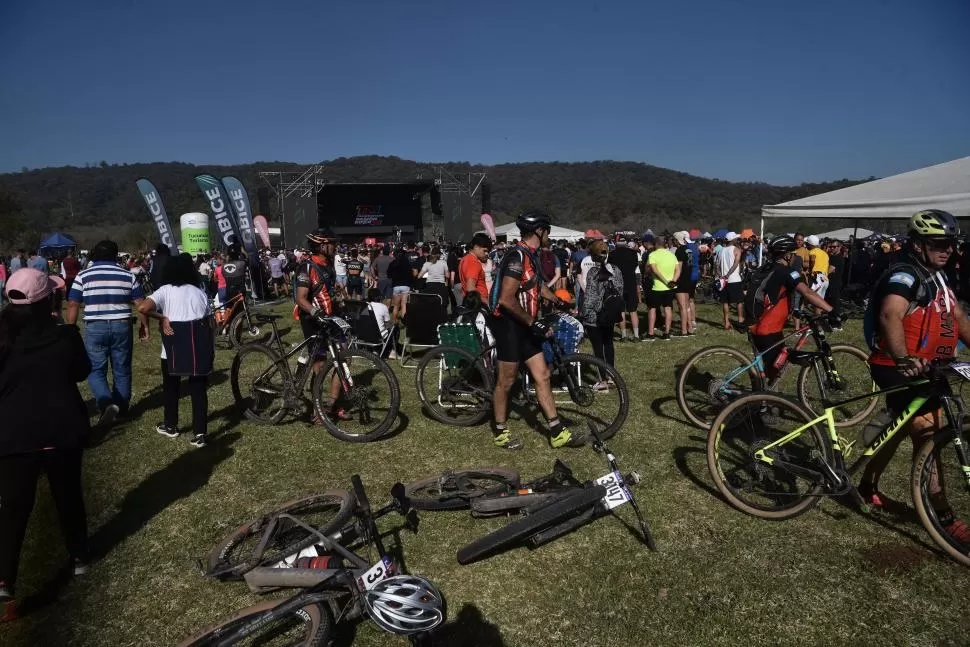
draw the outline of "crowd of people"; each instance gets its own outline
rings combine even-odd
[[[0,615],[11,620],[19,557],[39,475],[46,472],[75,575],[87,569],[86,516],[81,489],[81,452],[93,428],[77,383],[87,379],[103,429],[129,413],[132,396],[133,315],[137,320],[139,340],[151,339],[150,320],[158,323],[164,408],[156,432],[177,439],[180,379],[187,378],[192,408],[191,446],[207,445],[208,378],[214,364],[215,312],[234,295],[250,291],[294,299],[294,316],[306,337],[317,333],[319,317],[336,314],[351,301],[364,302],[385,336],[406,323],[411,292],[437,295],[442,308],[475,321],[494,341],[497,366],[492,425],[494,446],[512,451],[523,446],[508,423],[508,394],[521,363],[530,371],[551,447],[582,447],[588,439],[559,419],[541,346],[553,332],[541,315],[554,309],[572,313],[583,327],[596,355],[613,366],[616,342],[656,341],[696,336],[695,291],[706,280],[722,305],[724,329],[745,326],[758,350],[776,349],[796,304],[830,314],[835,327],[844,293],[866,294],[876,321],[868,343],[873,380],[883,388],[917,378],[932,360],[955,355],[958,342],[970,343],[970,325],[957,297],[967,294],[970,265],[966,246],[957,250],[959,230],[952,214],[929,209],[912,216],[907,241],[856,241],[850,246],[797,233],[760,241],[728,232],[722,239],[694,241],[686,231],[570,242],[550,240],[551,218],[541,211],[525,211],[516,220],[521,237],[506,244],[477,233],[468,244],[346,244],[322,230],[308,235],[305,248],[260,252],[261,271],[251,271],[238,250],[201,256],[173,255],[165,245],[137,257],[122,257],[114,241],[101,241],[88,253],[51,259],[22,251],[0,260],[0,290],[6,303],[0,312],[0,524]],[[931,399],[908,424],[915,447],[940,428],[939,401]],[[877,483],[895,447],[867,467],[859,491],[870,505],[886,505]],[[970,543],[970,528],[951,514],[940,483],[934,499],[952,535]],[[336,375],[326,404],[316,415],[340,416]],[[886,400],[896,415],[909,403],[905,395]],[[646,305],[646,329],[641,337],[640,304]],[[679,313],[679,331],[672,331],[674,303]],[[606,378],[592,388],[606,391],[613,387]],[[84,336],[76,324],[84,314]]]

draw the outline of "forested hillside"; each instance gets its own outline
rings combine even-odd
[[[492,213],[499,225],[525,206],[543,207],[553,214],[557,223],[576,228],[598,227],[604,231],[701,227],[705,228],[754,226],[760,207],[851,185],[852,180],[787,187],[756,183],[737,183],[704,178],[641,163],[603,161],[578,163],[532,163],[473,166],[466,163],[444,163],[450,172],[486,171],[492,190]],[[143,176],[152,180],[160,191],[174,224],[179,213],[207,210],[207,204],[192,179],[201,172],[237,176],[248,189],[255,209],[256,189],[264,183],[256,173],[267,170],[300,170],[304,166],[285,162],[266,162],[229,166],[198,166],[174,161],[149,164],[101,165],[36,169],[0,175],[0,243],[22,238],[26,244],[42,233],[54,230],[80,232],[111,231],[117,238],[127,237],[126,245],[152,241],[153,233],[144,204],[135,187],[135,180]],[[324,163],[326,179],[337,182],[373,180],[398,181],[434,177],[434,165],[389,157],[367,156],[331,160]]]

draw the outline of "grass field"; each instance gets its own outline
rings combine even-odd
[[[474,519],[463,513],[423,513],[418,533],[400,533],[409,571],[431,577],[448,597],[450,617],[439,644],[496,647],[616,645],[970,645],[970,572],[937,552],[914,515],[866,517],[831,500],[797,519],[775,523],[744,516],[719,499],[707,473],[704,432],[685,424],[673,398],[676,365],[700,346],[725,342],[743,348],[744,338],[702,322],[697,339],[618,345],[617,365],[632,390],[631,416],[612,444],[623,465],[645,476],[637,493],[660,549],[650,553],[618,519],[606,518],[538,550],[517,549],[469,567],[456,564],[456,549],[504,522]],[[42,492],[31,523],[17,588],[26,617],[0,628],[0,644],[9,647],[44,645],[111,646],[169,645],[259,599],[242,584],[204,580],[195,563],[231,528],[287,500],[328,488],[350,488],[350,475],[360,473],[377,505],[395,481],[407,481],[449,468],[487,464],[513,466],[526,478],[547,473],[557,455],[587,479],[604,473],[604,461],[588,449],[551,450],[543,437],[517,424],[527,447],[516,454],[491,447],[487,427],[450,429],[422,416],[414,390],[414,370],[401,368],[403,433],[366,445],[343,443],[301,421],[265,428],[238,418],[227,381],[232,354],[220,350],[210,395],[210,447],[192,449],[187,433],[173,441],[152,431],[162,417],[157,337],[136,349],[134,419],[119,425],[85,455],[85,485],[92,547],[98,557],[87,576],[71,581],[57,574],[65,559],[48,494]],[[909,443],[905,444],[884,484],[889,494],[907,500]],[[358,629],[353,645],[407,644],[366,623]],[[861,344],[860,325],[855,322],[835,339]],[[702,306],[699,319],[717,323],[720,312]],[[182,426],[189,424],[190,406],[186,398],[182,411]],[[398,521],[388,516],[379,525],[390,531]],[[632,511],[621,507],[620,516],[632,520]]]

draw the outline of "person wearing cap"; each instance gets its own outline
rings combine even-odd
[[[739,246],[739,235],[731,230],[725,237],[725,244],[717,251],[715,261],[715,279],[720,282],[720,296],[722,304],[723,318],[723,326],[725,330],[732,330],[730,319],[731,304],[736,306],[739,325],[744,323],[742,279],[741,272],[742,251]]]
[[[610,262],[622,275],[624,310],[620,323],[620,341],[627,340],[627,319],[629,319],[631,335],[629,339],[633,342],[639,342],[639,319],[638,315],[639,297],[636,275],[638,260],[638,254],[630,245],[625,237],[621,236],[616,241],[616,248],[610,254]]]
[[[700,277],[700,262],[698,245],[690,239],[687,231],[674,232],[673,238],[676,244],[675,257],[680,264],[680,273],[675,290],[675,297],[677,301],[680,315],[681,331],[679,336],[684,337],[696,334],[696,307],[694,299],[697,283]]]
[[[810,278],[809,285],[812,291],[824,299],[829,286],[829,280],[828,276],[830,269],[829,257],[826,251],[821,248],[818,236],[811,235],[805,238],[805,244],[808,249],[809,260],[808,265],[808,274]]]
[[[0,622],[16,618],[15,588],[20,555],[41,472],[45,472],[74,575],[86,572],[87,550],[87,522],[82,490],[82,450],[91,432],[86,406],[77,384],[88,376],[92,366],[78,328],[73,325],[57,325],[52,316],[54,292],[64,286],[62,279],[31,268],[25,268],[10,277],[4,290],[8,304],[0,312],[0,482]]]
[[[476,290],[483,301],[489,296],[486,280],[484,266],[492,247],[491,239],[485,233],[477,233],[473,237],[469,246],[469,251],[461,260],[458,267],[458,275],[463,297]]]
[[[606,296],[609,291],[619,295],[624,295],[624,277],[622,271],[615,264],[609,263],[610,257],[607,244],[601,239],[589,245],[590,257],[594,264],[587,274],[584,295],[578,318],[583,323],[587,337],[592,345],[594,355],[613,367],[615,363],[615,352],[613,336],[616,321],[608,321],[612,316],[604,317]],[[600,375],[600,379],[591,386],[598,391],[608,390],[609,386],[604,375]]]
[[[140,305],[144,297],[141,286],[133,273],[118,266],[118,246],[113,241],[105,240],[98,243],[92,251],[92,265],[77,275],[68,296],[66,323],[72,325],[76,323],[82,307],[85,321],[85,343],[92,366],[88,381],[100,413],[99,426],[110,424],[119,413],[123,414],[129,409],[132,393],[132,362],[133,340],[131,321],[131,304]],[[149,338],[147,319],[140,314],[140,339],[145,340]],[[113,376],[113,386],[108,385],[108,372],[109,362]]]

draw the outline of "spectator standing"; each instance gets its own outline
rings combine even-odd
[[[840,241],[833,240],[828,243],[829,273],[829,286],[825,298],[826,302],[832,307],[832,311],[839,319],[841,316],[841,301],[846,269],[846,260],[842,253],[842,247]],[[840,330],[842,326],[836,326],[835,329]]]
[[[269,256],[268,263],[271,281],[276,298],[280,298],[280,290],[282,289],[284,294],[289,295],[289,291],[283,270],[284,263],[279,256]]]
[[[213,272],[215,283],[217,299],[221,305],[224,305],[228,298],[226,277],[225,277],[223,269],[224,262],[221,256],[215,259],[215,266]]]
[[[460,261],[458,274],[463,296],[467,296],[470,292],[477,291],[482,301],[485,302],[489,296],[484,269],[484,264],[487,259],[492,247],[491,239],[484,233],[474,234],[469,247],[469,251]]]
[[[425,281],[423,292],[440,295],[442,307],[447,309],[449,302],[448,264],[441,256],[440,248],[434,247],[431,251],[421,269],[418,278]]]
[[[690,239],[688,231],[680,231],[673,234],[676,245],[675,257],[680,265],[680,272],[675,291],[675,297],[677,301],[680,315],[681,331],[679,336],[684,337],[696,334],[696,305],[694,299],[697,283],[700,277],[700,262],[698,245]]]
[[[583,301],[579,313],[579,319],[583,323],[587,336],[592,344],[594,355],[612,366],[615,365],[615,351],[613,333],[616,322],[611,320],[614,313],[608,313],[604,308],[606,295],[611,292],[621,295],[625,294],[624,286],[625,278],[620,268],[608,262],[609,258],[607,244],[602,241],[596,241],[589,246],[590,255],[594,264],[587,274]],[[599,381],[592,386],[593,390],[606,390],[610,387],[602,374]]]
[[[51,316],[53,294],[60,281],[28,267],[10,278],[5,289],[10,304],[0,311],[0,421],[0,528],[0,622],[16,618],[15,587],[22,545],[35,498],[40,473],[45,472],[74,575],[84,574],[87,569],[87,524],[82,488],[82,451],[90,432],[87,411],[77,384],[88,376],[91,365],[77,326],[57,326]]]
[[[653,282],[648,299],[649,306],[647,340],[652,341],[658,339],[669,340],[672,323],[672,306],[674,298],[674,288],[680,275],[681,266],[677,260],[675,254],[668,249],[666,240],[661,237],[657,239],[656,248],[648,257],[648,262],[653,278]],[[664,319],[664,332],[662,336],[655,335],[655,328],[658,312],[662,310]]]
[[[9,266],[9,274],[11,275],[19,270],[27,267],[27,260],[25,256],[25,250],[20,249],[16,255],[11,258]]]
[[[617,240],[616,249],[608,256],[612,266],[618,269],[622,276],[624,310],[620,324],[620,341],[627,339],[627,318],[629,318],[631,331],[630,341],[639,343],[639,319],[638,315],[639,297],[636,275],[638,260],[638,254],[626,239],[621,237]]]
[[[49,274],[49,266],[47,260],[34,251],[27,262],[27,267],[40,271],[46,274]]]
[[[75,253],[73,249],[70,249],[62,262],[62,273],[67,291],[69,292],[74,280],[81,269],[80,263],[75,257]]]
[[[346,290],[347,280],[347,270],[346,263],[348,252],[344,249],[342,249],[334,254],[334,268],[336,279],[336,293],[338,294]]]
[[[388,270],[393,260],[390,254],[391,250],[389,245],[385,244],[381,250],[380,254],[374,260],[371,265],[371,273],[373,278],[376,282],[377,288],[384,303],[389,306],[392,302],[393,288],[391,280],[388,274]]]
[[[164,420],[155,427],[157,433],[172,438],[179,437],[179,402],[181,378],[186,376],[192,405],[192,420],[193,438],[190,444],[200,448],[206,446],[208,409],[207,384],[209,375],[213,370],[215,324],[207,295],[200,286],[200,277],[190,255],[186,253],[172,258],[166,263],[164,283],[139,305],[139,314],[159,320],[162,337],[161,367],[164,404]]]
[[[212,267],[205,255],[199,255],[196,260],[198,272],[201,278],[203,288],[210,297],[214,293],[212,287]]]
[[[346,274],[346,290],[348,297],[360,299],[364,296],[364,283],[363,279],[364,273],[364,263],[359,257],[356,249],[351,249],[345,262]]]
[[[411,262],[405,250],[398,250],[388,268],[387,273],[392,285],[392,322],[400,323],[406,314],[407,298],[410,292],[414,276]]]
[[[151,268],[149,274],[149,280],[154,290],[164,284],[165,267],[171,258],[171,251],[169,247],[163,243],[159,243],[153,252]]]
[[[829,255],[820,246],[819,236],[811,235],[804,240],[809,254],[808,272],[809,280],[808,284],[813,292],[817,293],[823,300],[830,285],[829,276]]]
[[[725,330],[732,330],[730,319],[730,313],[731,305],[736,306],[739,325],[744,322],[742,281],[741,272],[741,250],[739,246],[738,234],[732,231],[725,236],[725,243],[716,253],[715,266],[716,280],[719,281],[723,315],[723,326]]]
[[[140,305],[143,298],[142,289],[133,274],[117,265],[118,247],[112,240],[98,242],[92,251],[92,265],[78,274],[70,291],[66,320],[67,324],[74,325],[83,306],[85,325],[85,345],[92,367],[87,381],[95,397],[100,416],[99,425],[109,425],[119,413],[127,413],[132,393],[132,360],[133,340],[131,320],[131,304]],[[149,335],[146,318],[141,317],[140,338],[147,341]],[[113,374],[113,387],[109,387],[107,374],[109,363]]]

